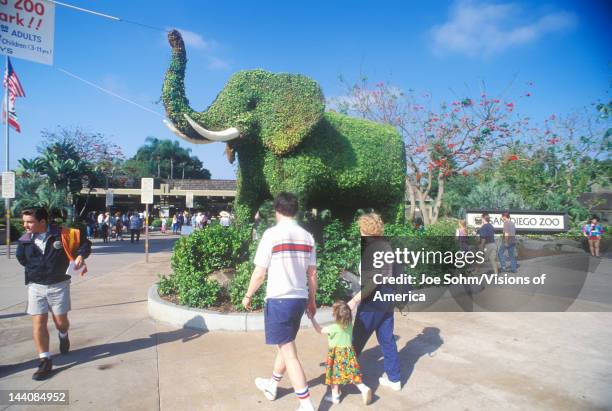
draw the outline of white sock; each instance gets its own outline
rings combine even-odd
[[[278,374],[274,372],[273,372],[269,382],[271,390],[276,390],[279,382],[280,382],[282,378],[282,374]]]
[[[39,353],[39,358],[41,359],[46,358],[50,358],[50,352],[42,352],[44,353]]]
[[[298,398],[300,402],[301,407],[306,410],[314,410],[314,408],[311,400],[308,386],[307,386],[303,388],[295,391],[295,393]]]
[[[355,384],[356,386],[360,391],[360,392],[364,392],[368,390],[369,388],[368,386],[363,383],[358,383],[360,384]]]
[[[62,338],[66,338],[64,337],[68,336],[68,332],[63,333],[58,331],[59,337]]]

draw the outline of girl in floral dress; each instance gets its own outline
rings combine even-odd
[[[340,402],[340,385],[355,384],[362,394],[363,403],[367,405],[371,402],[372,396],[372,390],[362,382],[362,375],[352,344],[352,314],[350,309],[346,302],[342,301],[338,301],[332,307],[332,314],[335,320],[335,324],[321,328],[314,317],[311,320],[316,331],[321,334],[327,334],[328,342],[328,352],[326,364],[326,371],[325,384],[331,386],[331,395],[326,395],[324,400],[337,404]]]

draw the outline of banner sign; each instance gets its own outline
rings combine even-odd
[[[194,197],[194,193],[190,191],[187,191],[186,194],[186,207],[188,208],[192,208],[194,207],[193,203]]]
[[[45,0],[0,0],[0,54],[11,56],[49,65],[53,65],[55,9],[55,4]]]
[[[9,199],[15,198],[15,172],[2,172],[2,197],[6,199],[7,198],[11,198]]]
[[[153,204],[153,200],[154,194],[153,192],[154,188],[154,178],[141,178],[141,204]]]
[[[568,231],[569,227],[567,214],[563,212],[535,211],[524,210],[518,211],[509,211],[510,216],[510,220],[514,222],[517,233],[556,233]],[[496,231],[503,231],[502,211],[482,210],[468,210],[466,214],[465,220],[468,227],[473,228],[479,228],[483,222],[481,217],[483,213],[488,213],[491,219],[490,221]]]

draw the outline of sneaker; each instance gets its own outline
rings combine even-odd
[[[60,350],[61,354],[65,354],[69,352],[70,346],[70,341],[68,336],[67,334],[65,338],[59,337],[60,345]]]
[[[51,376],[52,372],[52,362],[51,358],[41,358],[37,371],[32,376],[33,380],[41,381],[46,379]]]
[[[263,392],[265,397],[269,400],[272,401],[276,399],[277,394],[276,390],[271,388],[270,385],[270,379],[266,378],[261,378],[259,377],[255,379],[255,384],[257,388]]]
[[[306,405],[302,401],[296,411],[314,411],[314,407],[312,403],[308,404],[310,405]]]
[[[399,381],[394,382],[390,381],[386,375],[385,373],[383,376],[379,378],[379,383],[381,386],[385,386],[390,388],[395,391],[400,391],[401,389],[401,382]]]
[[[332,394],[329,394],[324,396],[324,400],[330,402],[334,404],[339,404],[340,402],[340,396],[337,396],[337,397]]]
[[[365,387],[367,388],[362,392],[361,392],[363,403],[364,405],[368,405],[371,403],[372,399],[372,391],[369,387]]]

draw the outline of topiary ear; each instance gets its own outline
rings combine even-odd
[[[257,109],[259,117],[260,134],[264,145],[276,155],[284,155],[295,149],[323,116],[324,110],[324,100],[322,92],[318,84],[312,80],[302,75],[288,74],[283,73],[272,76],[267,84],[265,96],[258,103]]]

